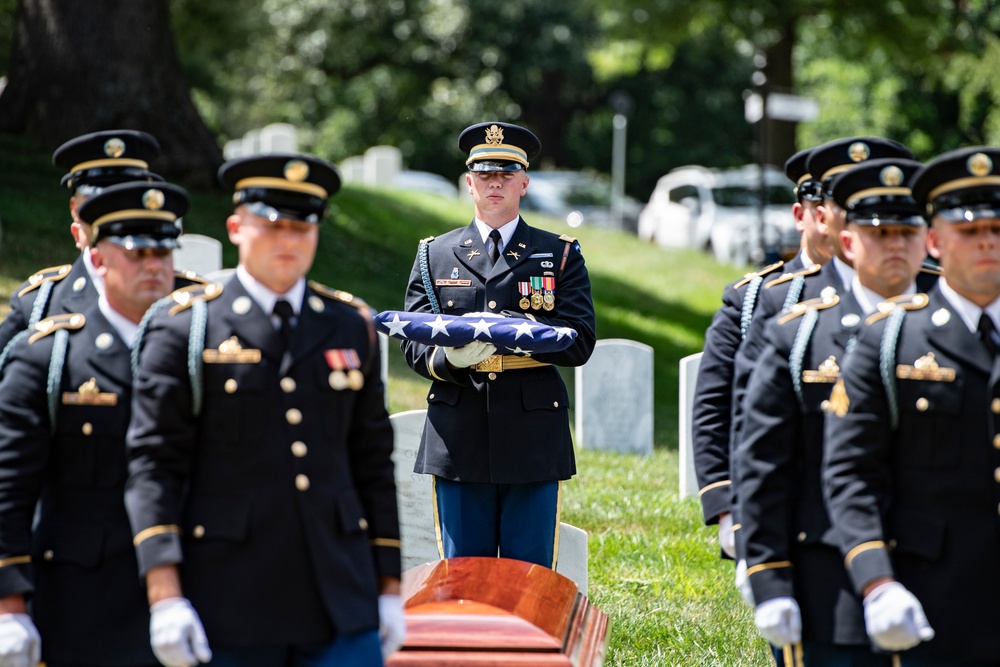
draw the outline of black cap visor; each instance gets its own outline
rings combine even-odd
[[[483,160],[471,163],[468,167],[470,172],[517,172],[525,170],[523,165],[517,162],[512,161],[490,160]]]

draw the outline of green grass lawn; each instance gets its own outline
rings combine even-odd
[[[695,252],[656,249],[630,236],[597,229],[570,229],[562,222],[529,216],[529,223],[579,237],[591,276],[600,339],[625,338],[643,342],[654,348],[654,455],[648,458],[578,450],[578,475],[564,485],[563,520],[589,532],[589,596],[609,616],[611,629],[607,665],[629,666],[768,665],[771,659],[732,583],[733,564],[719,560],[714,530],[702,526],[697,498],[679,499],[677,441],[678,359],[701,349],[705,330],[717,306],[723,285],[742,273]],[[432,196],[347,187],[332,200],[331,220],[321,231],[320,250],[310,277],[359,295],[378,310],[400,309],[418,240],[469,223],[472,204],[454,203]],[[0,297],[5,305],[10,291],[38,268],[72,261],[77,254],[68,233],[67,192],[57,185],[62,174],[51,166],[50,158],[17,139],[0,135]],[[193,207],[184,220],[185,230],[222,238],[226,266],[235,265],[236,253],[222,234],[230,200],[224,192],[192,193]],[[425,408],[427,382],[408,369],[396,345],[390,347],[389,403],[391,412]],[[563,374],[570,385],[574,376],[570,369]]]

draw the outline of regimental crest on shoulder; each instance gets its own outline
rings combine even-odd
[[[797,303],[791,307],[777,320],[779,324],[784,324],[793,320],[801,316],[809,310],[821,310],[829,308],[839,303],[840,296],[834,291],[818,297]]]
[[[196,300],[209,301],[218,297],[223,291],[223,285],[219,283],[209,282],[203,284],[195,284],[178,289],[172,292],[168,297],[176,304],[168,311],[171,316],[183,311],[190,307]]]
[[[822,266],[818,264],[813,264],[813,265],[796,272],[787,272],[778,277],[770,281],[764,285],[765,289],[773,287],[792,280],[798,276],[808,276],[817,273],[821,270]]]
[[[928,296],[923,293],[901,295],[887,299],[877,304],[877,312],[871,315],[865,320],[866,324],[872,324],[886,317],[897,307],[903,308],[905,310],[918,310],[926,307],[929,302]]]
[[[64,265],[56,266],[43,269],[30,276],[27,281],[28,285],[18,292],[18,297],[23,296],[46,282],[54,282],[59,281],[66,277],[71,272],[72,264],[65,264]]]
[[[503,129],[497,125],[494,124],[486,129],[485,142],[490,145],[499,145],[503,143]]]
[[[849,408],[850,402],[843,379],[838,379],[831,392],[829,399],[822,402],[821,409],[825,412],[833,414],[839,417],[845,417]]]
[[[69,313],[51,316],[36,323],[34,327],[35,332],[28,338],[28,343],[31,344],[41,339],[50,334],[62,329],[71,330],[77,330],[83,327],[86,322],[85,315],[78,313]]]
[[[746,273],[743,278],[743,279],[733,285],[734,289],[737,289],[748,283],[756,277],[761,277],[773,272],[783,266],[784,262],[780,260],[755,272]]]
[[[353,306],[357,308],[368,317],[371,310],[366,302],[360,298],[347,291],[339,290],[323,285],[315,281],[309,281],[308,286],[321,295]]]

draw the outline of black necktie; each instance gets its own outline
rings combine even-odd
[[[293,310],[291,304],[286,300],[277,300],[272,313],[280,319],[280,333],[285,347],[288,348],[292,333],[292,324]]]
[[[998,349],[998,336],[997,331],[992,319],[987,313],[983,312],[979,321],[978,332],[981,340],[991,355],[996,356]]]
[[[495,229],[490,232],[489,237],[493,244],[489,250],[488,254],[491,264],[495,264],[499,257],[500,249],[501,235],[498,230]]]

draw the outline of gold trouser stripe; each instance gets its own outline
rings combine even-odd
[[[145,529],[136,534],[133,540],[134,545],[138,546],[144,541],[152,537],[162,534],[172,533],[173,534],[180,534],[180,527],[176,525],[160,525]]]
[[[855,557],[864,551],[875,549],[885,549],[885,543],[879,539],[874,541],[871,541],[860,544],[850,550],[845,557],[845,565],[849,566]]]
[[[701,489],[698,493],[699,497],[708,491],[713,489],[732,484],[731,480],[724,480],[707,485]]]
[[[560,526],[561,504],[561,481],[557,481],[557,500],[555,516],[555,525],[553,551],[552,564],[551,570],[555,570],[558,561],[559,549]]]
[[[538,361],[529,357],[513,355],[492,355],[479,362],[471,368],[477,371],[482,372],[500,372],[512,370],[538,367],[551,365],[548,363]]]
[[[21,564],[27,564],[31,562],[31,557],[28,555],[22,555],[24,556],[7,557],[9,558],[0,559],[0,568],[8,566],[16,565]]]
[[[375,538],[371,540],[372,546],[379,547],[388,547],[397,548],[401,549],[401,541],[397,539],[383,538]]]
[[[901,660],[900,655],[897,653],[892,655],[892,667],[901,667]]]
[[[804,652],[803,647],[801,642],[796,642],[793,646],[793,654],[795,657],[795,661],[794,663],[795,667],[804,667]]]
[[[437,346],[435,346],[431,353],[430,357],[428,361],[427,368],[430,375],[435,379],[441,381],[447,381],[438,375],[434,370],[434,361],[437,354],[441,348]]]
[[[776,562],[759,564],[749,568],[747,571],[747,577],[755,573],[771,569],[775,569],[788,568],[793,566],[792,562],[787,560]]]
[[[437,548],[438,550],[439,558],[444,559],[443,543],[442,536],[438,505],[438,499],[436,489],[436,481],[437,477],[435,474],[432,478],[432,493],[433,515]]]

